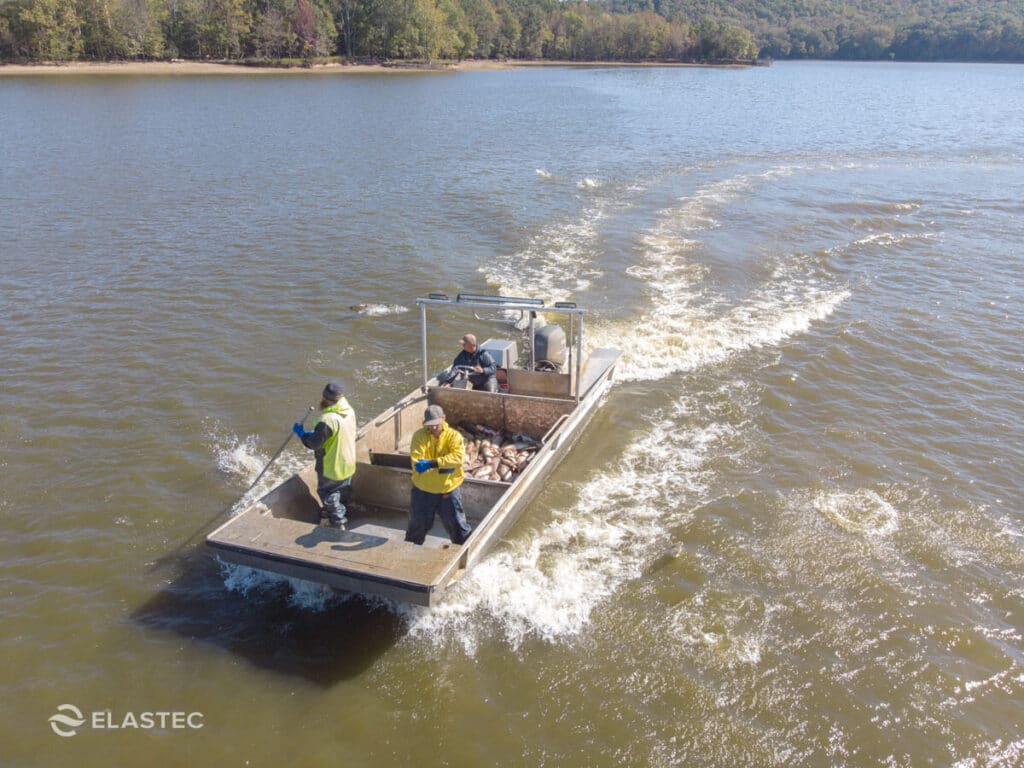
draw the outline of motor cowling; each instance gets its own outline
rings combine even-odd
[[[565,331],[558,324],[548,324],[536,330],[534,336],[534,358],[536,370],[547,370],[560,371],[567,359],[568,351]]]

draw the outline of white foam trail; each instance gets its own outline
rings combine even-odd
[[[894,233],[885,232],[869,235],[852,242],[851,246],[873,245],[874,246],[887,247],[898,246],[908,242],[921,241],[933,241],[937,239],[938,235],[934,233]]]
[[[681,430],[672,416],[654,424],[647,434],[628,445],[617,465],[582,485],[575,506],[555,512],[543,529],[513,542],[478,564],[467,578],[436,608],[395,607],[408,619],[412,634],[440,642],[451,637],[472,654],[485,627],[493,623],[514,647],[533,636],[551,641],[578,633],[588,622],[592,610],[626,581],[639,576],[652,550],[674,524],[681,523],[706,492],[703,462],[733,431],[726,425],[713,423],[693,430]],[[676,372],[719,362],[735,352],[780,342],[807,329],[813,321],[827,317],[850,292],[821,286],[813,275],[814,265],[790,256],[744,304],[730,307],[723,297],[709,295],[701,282],[706,270],[693,257],[701,243],[692,236],[717,225],[719,210],[748,192],[756,182],[791,172],[784,168],[714,183],[663,214],[661,223],[644,238],[645,260],[629,272],[646,283],[652,294],[651,309],[626,332],[598,332],[596,345],[606,342],[625,350],[620,377],[628,379],[659,379]],[[551,250],[540,247],[551,240],[549,229],[506,277],[495,280],[511,293],[554,289],[580,254],[574,249]],[[740,639],[734,647],[737,663],[758,663],[761,645],[756,635]],[[598,208],[575,225],[591,237],[601,216]],[[537,273],[537,263],[561,262],[557,270]],[[560,234],[579,234],[571,227],[562,227]],[[666,512],[666,499],[678,500]],[[642,326],[643,335],[631,330]]]
[[[545,169],[538,168],[534,171],[538,177],[543,180],[549,180],[553,178],[553,174]]]
[[[408,606],[400,608],[409,622],[411,634],[438,642],[450,637],[463,645],[467,653],[473,653],[489,616],[512,646],[517,647],[527,638],[538,637],[551,642],[578,633],[588,622],[592,610],[626,581],[638,577],[656,544],[668,536],[667,530],[686,519],[690,510],[706,492],[705,460],[733,432],[729,427],[713,423],[690,430],[681,430],[673,416],[652,424],[650,431],[627,446],[619,462],[580,486],[577,502],[571,508],[555,512],[551,521],[525,539],[516,540],[483,561],[432,610]],[[677,500],[667,511],[663,500],[668,498]]]
[[[753,176],[742,176],[713,183],[681,201],[680,206],[661,212],[661,221],[642,238],[644,261],[630,268],[628,274],[645,282],[651,294],[651,306],[639,321],[631,321],[631,328],[643,328],[643,333],[607,327],[590,334],[593,346],[617,346],[624,350],[618,373],[620,380],[656,380],[672,374],[719,363],[735,353],[758,347],[778,344],[795,335],[807,331],[812,323],[826,318],[851,294],[847,289],[823,286],[813,274],[814,264],[805,264],[803,257],[793,256],[777,265],[769,281],[751,294],[747,302],[730,308],[724,297],[713,295],[703,283],[708,270],[697,260],[703,244],[696,236],[719,225],[719,210],[750,192],[756,183],[793,172],[794,168],[784,167]]]
[[[577,182],[577,188],[582,189],[595,189],[603,186],[603,182],[587,177]]]
[[[593,262],[598,234],[598,226],[604,216],[604,201],[583,210],[578,218],[550,225],[532,237],[522,251],[506,259],[497,259],[480,267],[480,271],[492,285],[499,286],[502,294],[509,296],[542,296],[552,301],[567,300],[585,291],[602,272]]]

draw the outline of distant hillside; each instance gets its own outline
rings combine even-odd
[[[388,61],[472,59],[521,59],[561,61],[694,62],[750,62],[758,58],[827,58],[877,60],[1024,62],[1024,0],[643,0],[249,0],[0,0],[0,62],[186,58],[299,64],[331,57],[347,61]]]
[[[1024,61],[1024,0],[651,0],[650,7],[665,18],[712,19],[742,27],[752,32],[762,55],[777,58],[814,58],[978,61]],[[638,10],[649,4],[636,0],[608,1],[608,8],[618,11]]]

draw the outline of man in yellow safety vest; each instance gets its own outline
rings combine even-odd
[[[300,422],[293,425],[293,430],[305,447],[314,451],[318,481],[318,493],[322,505],[320,521],[330,527],[344,528],[346,521],[346,506],[352,495],[352,482],[356,465],[355,449],[356,419],[354,411],[343,395],[341,385],[330,381],[324,388],[320,404],[321,412],[311,431],[306,431]]]

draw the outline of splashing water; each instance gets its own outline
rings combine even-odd
[[[282,585],[288,585],[288,604],[293,607],[317,612],[321,612],[332,606],[349,599],[353,596],[345,593],[337,593],[320,584],[297,579],[236,564],[219,561],[225,587],[246,597],[256,594],[268,592]]]
[[[409,606],[400,608],[409,623],[411,634],[438,642],[449,636],[458,640],[469,654],[473,652],[481,632],[480,613],[492,618],[513,648],[532,636],[552,641],[578,634],[588,621],[592,610],[625,582],[641,575],[651,549],[668,536],[667,529],[688,519],[691,509],[706,495],[707,463],[736,434],[729,426],[713,423],[681,431],[671,416],[654,421],[646,433],[629,445],[617,465],[581,485],[575,506],[558,512],[542,530],[487,557],[437,608],[425,609]],[[678,500],[669,511],[662,502],[666,497]],[[687,407],[682,400],[675,405],[675,416]],[[663,471],[669,461],[676,469],[671,473]]]
[[[323,588],[321,584],[304,581],[236,564],[219,561],[226,588],[246,596],[266,591],[286,583],[290,588],[288,600],[292,606],[314,611],[323,611],[329,606],[349,597]],[[238,477],[250,485],[265,467],[267,459],[258,450],[256,437],[251,435],[242,440],[234,437],[224,441],[223,431],[215,431],[217,442],[212,443],[217,465],[226,474]],[[293,474],[309,465],[309,454],[285,451],[269,469],[257,485],[244,494],[232,507],[232,515],[238,514]]]
[[[814,506],[816,510],[839,527],[849,532],[871,536],[889,536],[898,529],[898,514],[895,508],[874,491],[869,489],[861,489],[854,492],[846,492],[832,491],[819,493],[814,500]]]

